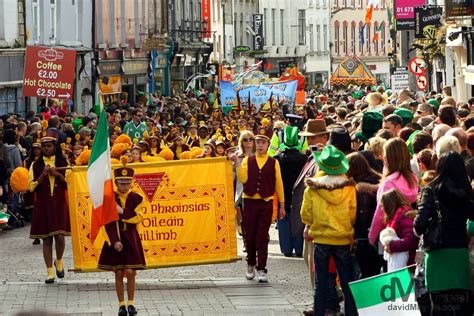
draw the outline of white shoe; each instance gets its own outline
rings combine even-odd
[[[261,270],[257,271],[257,278],[259,283],[268,283],[268,279],[267,274],[264,270]]]
[[[255,277],[255,267],[250,265],[247,266],[246,279],[249,280],[253,280]]]

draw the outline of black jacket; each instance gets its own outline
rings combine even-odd
[[[357,209],[356,222],[354,226],[355,239],[368,239],[368,234],[375,211],[377,203],[376,197],[380,179],[376,176],[371,176],[366,177],[362,180],[357,182],[356,186],[357,202]]]
[[[474,203],[471,196],[467,194],[454,183],[448,181],[432,189],[429,185],[423,189],[418,207],[418,211],[414,223],[414,229],[417,235],[421,236],[426,232],[430,224],[430,221],[437,218],[437,214],[434,193],[438,199],[442,218],[442,248],[467,248],[469,240],[467,233],[467,218],[474,220]]]
[[[291,211],[292,195],[293,187],[300,173],[307,161],[307,157],[296,149],[289,149],[275,156],[275,158],[279,161],[281,172],[284,190],[285,204],[285,211],[290,214]]]

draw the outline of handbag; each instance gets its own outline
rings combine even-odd
[[[441,213],[439,202],[435,194],[435,193],[431,187],[426,187],[431,190],[435,203],[436,210],[437,216],[436,218],[431,218],[428,227],[426,231],[423,235],[423,245],[426,251],[434,250],[439,248],[443,245],[443,241],[442,214]]]

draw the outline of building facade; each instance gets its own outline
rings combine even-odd
[[[288,64],[297,64],[300,70],[304,69],[305,59],[308,52],[307,42],[308,42],[306,29],[307,23],[306,11],[308,4],[308,0],[260,0],[259,7],[259,13],[263,14],[264,34],[264,52],[255,56],[262,59],[265,73],[273,77],[280,76],[282,72]]]
[[[330,24],[332,71],[340,64],[343,59],[349,56],[356,56],[363,60],[374,75],[378,83],[389,83],[390,67],[390,63],[388,57],[389,50],[388,19],[386,3],[383,1],[379,1],[377,7],[374,9],[371,23],[365,25],[365,15],[367,8],[367,1],[361,0],[332,0],[331,24]]]
[[[329,29],[330,13],[331,10],[329,0],[309,0],[308,7],[306,11],[307,22],[306,23],[306,31],[308,40],[306,44],[307,48],[307,52],[305,60],[305,67],[304,69],[307,77],[308,87],[316,86],[324,86],[328,83],[331,73],[331,66],[330,41],[329,37],[330,33]]]
[[[191,77],[195,74],[205,72],[210,56],[213,51],[213,45],[212,12],[213,8],[211,0],[168,0],[168,26],[169,36],[172,42],[173,54],[171,68],[171,78],[172,90],[176,92],[185,90]]]
[[[24,17],[25,19],[24,1],[8,0],[2,0],[0,3],[0,70],[0,108],[0,115],[8,113],[17,113],[24,114],[26,110],[24,99],[22,97],[22,81],[25,51],[24,47],[25,41],[25,32]]]
[[[86,113],[92,106],[92,84],[93,78],[91,61],[93,56],[92,51],[92,34],[91,30],[92,20],[92,0],[76,1],[66,1],[52,0],[48,1],[34,0],[25,0],[25,14],[27,41],[27,45],[59,47],[76,50],[76,63],[74,89],[74,94],[72,98],[72,102],[69,106],[69,110],[81,113]],[[38,99],[34,98],[29,98],[29,108],[33,110],[37,110]]]
[[[123,102],[127,102],[133,105],[138,100],[138,95],[147,92],[149,64],[149,53],[141,48],[148,35],[148,0],[104,0],[95,2],[94,13],[95,18],[93,27],[94,31],[93,45],[94,49],[94,82],[95,90],[108,101],[118,101],[121,97]]]

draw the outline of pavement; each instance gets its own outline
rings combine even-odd
[[[273,226],[270,230],[271,241],[269,247],[268,272],[269,284],[261,284],[245,280],[246,260],[233,263],[179,267],[138,271],[135,304],[140,315],[274,315],[301,315],[303,310],[309,309],[312,305],[312,293],[306,266],[302,258],[287,258],[280,254],[277,231]],[[21,311],[31,311],[30,315],[40,315],[39,310],[66,315],[117,315],[118,305],[114,285],[114,276],[111,272],[91,273],[66,273],[66,277],[49,286],[44,283],[46,271],[42,257],[42,246],[33,246],[29,237],[29,226],[5,232],[0,231],[0,264],[2,268],[0,276],[0,315],[15,315]],[[68,238],[64,260],[66,269],[73,269],[72,252],[70,238]],[[238,238],[239,257],[245,257],[242,251],[242,239]]]

